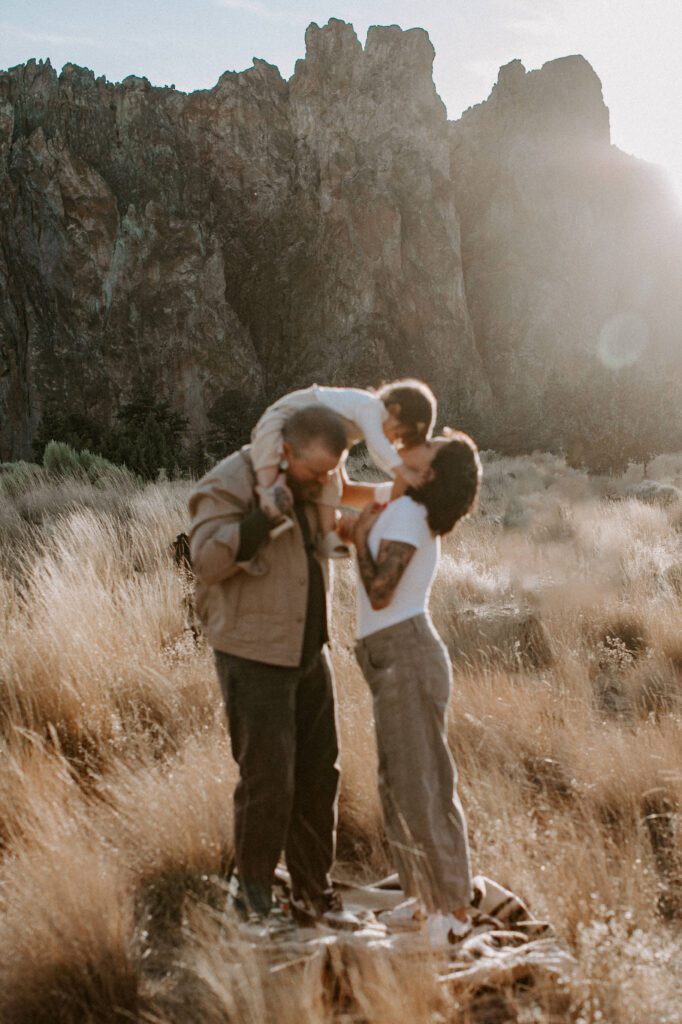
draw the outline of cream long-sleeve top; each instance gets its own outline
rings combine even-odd
[[[282,429],[285,421],[292,412],[310,405],[322,405],[333,410],[343,419],[349,445],[364,440],[372,458],[381,469],[393,476],[402,462],[399,453],[384,434],[383,427],[389,414],[381,399],[370,391],[357,388],[345,388],[321,386],[315,384],[308,388],[289,393],[278,400],[266,410],[252,432],[251,456],[256,470],[277,465],[281,457]]]

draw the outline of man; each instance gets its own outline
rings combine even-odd
[[[284,849],[292,883],[293,906],[313,917],[340,910],[328,878],[334,854],[338,776],[333,684],[327,649],[327,565],[316,556],[314,541],[315,510],[312,503],[336,469],[347,445],[342,419],[328,408],[312,407],[295,411],[283,426],[283,468],[293,500],[294,528],[275,538],[268,533],[274,524],[260,508],[255,494],[256,480],[247,446],[223,460],[198,483],[190,498],[192,562],[197,579],[196,605],[209,643],[214,649],[218,676],[227,711],[232,750],[241,772],[234,796],[235,857],[240,889],[234,904],[243,916],[265,925],[272,909],[272,885],[275,867]],[[287,498],[281,487],[275,498],[284,512]]]

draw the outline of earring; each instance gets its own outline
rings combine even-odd
[[[289,464],[287,459],[286,458],[282,458],[279,463],[279,467],[280,471],[284,472],[289,468]]]

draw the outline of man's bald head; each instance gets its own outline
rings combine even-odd
[[[312,405],[295,411],[287,418],[282,429],[283,451],[287,464],[287,478],[292,490],[305,499],[313,501],[318,497],[324,484],[332,477],[347,447],[347,437],[342,418],[332,410],[322,406]]]

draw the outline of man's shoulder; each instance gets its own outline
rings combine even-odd
[[[246,445],[241,448],[231,453],[215,465],[210,473],[222,476],[244,475],[248,476],[253,474],[253,469],[250,454],[250,445]]]
[[[193,496],[212,489],[216,486],[240,492],[250,493],[254,487],[255,477],[250,455],[250,446],[246,446],[232,453],[213,466],[195,485],[192,491]]]

